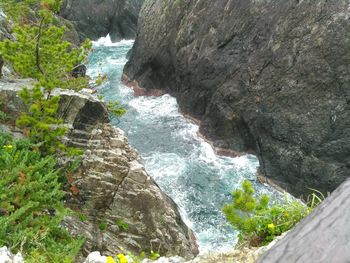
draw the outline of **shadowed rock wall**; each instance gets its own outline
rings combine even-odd
[[[182,111],[201,120],[200,131],[218,147],[254,153],[260,158],[260,173],[295,195],[306,194],[309,186],[325,192],[333,190],[350,175],[350,37],[349,2],[344,0],[335,1],[255,0],[219,0],[214,2],[207,0],[180,1],[164,0],[146,0],[139,17],[138,33],[130,59],[124,70],[125,76],[147,89],[162,89],[177,97]]]
[[[105,37],[109,33],[113,42],[123,39],[131,39],[135,38],[137,25],[138,15],[144,0],[65,0],[60,14],[67,19],[72,21],[80,35],[80,38],[83,39],[87,37],[93,40],[96,40],[101,37]]]

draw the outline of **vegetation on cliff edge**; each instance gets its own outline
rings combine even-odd
[[[254,190],[250,181],[244,181],[242,184],[242,189],[235,189],[232,194],[233,199],[231,203],[224,206],[223,211],[228,221],[234,229],[239,231],[239,245],[259,246],[268,244],[276,237],[287,231],[293,227],[302,219],[306,216],[324,199],[319,197],[314,193],[312,194],[310,200],[307,205],[306,205],[299,200],[285,198],[284,202],[278,201],[274,202],[270,202],[270,198],[268,195],[264,194],[257,198],[254,195]]]

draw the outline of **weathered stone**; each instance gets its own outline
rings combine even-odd
[[[299,262],[313,262],[326,263],[330,262],[335,263],[345,263],[349,262],[350,256],[349,242],[350,238],[350,209],[350,179],[348,179],[327,198],[309,215],[294,228],[280,241],[263,255],[256,263]]]
[[[133,39],[136,34],[138,15],[144,0],[104,0],[100,1],[92,0],[65,0],[62,8],[61,15],[74,23],[80,35],[81,39],[83,39],[87,37],[93,40],[96,40],[101,37],[105,37],[109,33],[113,42],[123,39]]]
[[[101,252],[94,252],[90,253],[86,260],[85,259],[84,263],[106,263],[107,261],[107,257],[105,256],[103,256],[99,253]]]
[[[201,1],[146,0],[139,17],[138,33],[129,61],[124,70],[130,82],[135,81],[141,87],[149,89],[162,89],[176,96],[183,112],[201,120],[200,131],[218,147],[239,151],[256,153],[260,161],[260,172],[290,192],[299,195],[309,192],[309,187],[325,192],[333,190],[350,175],[350,40],[349,1],[341,0],[337,1],[253,0],[235,0]]]
[[[59,114],[65,121],[70,130],[65,140],[67,145],[79,147],[85,151],[81,164],[75,173],[67,175],[68,182],[67,188],[67,205],[82,216],[68,217],[63,221],[63,226],[69,229],[73,234],[85,237],[86,241],[78,262],[83,262],[85,257],[92,251],[99,251],[105,255],[113,255],[125,251],[130,251],[137,254],[143,251],[149,251],[151,247],[155,250],[160,250],[161,255],[180,255],[187,258],[193,257],[198,251],[194,235],[187,227],[182,220],[175,203],[161,191],[157,185],[138,162],[138,154],[129,145],[124,133],[120,130],[111,126],[105,105],[91,94],[83,94],[70,91],[56,91],[52,94],[61,94]],[[30,80],[14,82],[0,82],[0,99],[8,103],[4,110],[14,119],[18,110],[24,108],[16,93],[23,85],[30,85]],[[101,227],[102,222],[106,227]]]
[[[0,263],[24,263],[24,260],[22,255],[20,254],[22,253],[18,253],[15,255],[12,254],[11,251],[10,252],[6,246],[1,248],[0,249]]]
[[[4,12],[0,8],[0,41],[2,41],[6,39],[10,39],[12,38],[11,31],[11,22],[8,21],[8,18]],[[6,63],[5,62],[1,56],[0,57],[0,78],[7,77],[7,78],[13,75],[13,71],[10,66]]]

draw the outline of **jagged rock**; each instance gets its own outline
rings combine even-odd
[[[85,152],[78,170],[73,174],[67,175],[69,184],[67,188],[67,205],[82,216],[67,217],[63,222],[63,226],[69,229],[73,234],[85,237],[86,241],[78,262],[83,262],[85,257],[92,251],[99,251],[105,255],[113,255],[125,251],[130,251],[136,254],[152,249],[159,250],[162,255],[180,255],[187,258],[191,258],[198,253],[195,237],[182,220],[176,205],[169,197],[164,194],[138,161],[138,155],[135,150],[130,147],[126,138],[120,129],[112,127],[109,121],[107,109],[103,103],[95,97],[89,94],[83,94],[65,90],[53,92],[61,95],[59,115],[64,119],[70,131],[66,139],[66,144],[81,148]],[[16,93],[23,85],[29,86],[31,80],[23,80],[12,83],[0,82],[0,99],[7,102],[5,111],[13,120],[20,109],[24,108]]]
[[[109,33],[112,40],[114,42],[124,39],[133,39],[136,34],[138,15],[144,0],[104,0],[100,1],[92,0],[65,0],[62,8],[61,15],[74,23],[80,35],[81,39],[83,39],[87,37],[93,40],[96,40],[101,37],[105,37]]]
[[[270,1],[244,0],[200,1],[146,0],[140,13],[137,37],[129,61],[123,71],[130,81],[136,81],[141,87],[149,89],[163,89],[176,96],[183,112],[201,120],[200,131],[218,147],[254,153],[259,157],[261,173],[279,184],[289,192],[299,195],[309,192],[308,186],[325,192],[333,190],[350,175],[350,48],[349,1],[275,0]]]
[[[24,263],[24,260],[22,255],[20,254],[22,253],[18,253],[15,255],[12,254],[11,251],[10,252],[6,246],[1,248],[0,249],[0,263]]]
[[[326,263],[330,262],[335,263],[345,263],[349,262],[350,256],[349,244],[350,236],[350,209],[350,179],[348,179],[317,207],[314,211],[298,224],[280,241],[260,258],[256,263],[274,263],[281,262],[296,263],[311,262]]]

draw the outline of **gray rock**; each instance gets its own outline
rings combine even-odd
[[[120,129],[112,127],[109,121],[107,109],[103,103],[95,97],[88,93],[84,94],[71,91],[61,91],[57,90],[53,93],[61,95],[59,115],[65,122],[70,131],[65,139],[67,145],[79,147],[85,151],[81,164],[75,174],[68,175],[67,194],[67,205],[82,216],[73,216],[65,218],[63,225],[75,235],[84,236],[86,241],[78,261],[83,262],[86,256],[93,251],[99,251],[105,255],[114,255],[118,253],[130,251],[138,255],[141,251],[160,250],[161,255],[180,255],[189,259],[198,253],[195,237],[192,232],[182,220],[176,205],[169,197],[164,194],[138,161],[138,155],[135,150],[131,148],[124,134]],[[5,111],[13,120],[23,106],[16,93],[23,85],[27,86],[31,83],[29,79],[15,82],[0,82],[0,99],[7,102]],[[105,224],[105,227],[101,227],[101,223]]]
[[[238,0],[200,1],[146,0],[140,13],[138,32],[134,47],[124,72],[130,81],[136,81],[141,87],[149,89],[163,89],[177,97],[182,111],[200,120],[200,131],[217,147],[255,153],[260,159],[260,173],[295,195],[307,194],[310,187],[325,192],[333,190],[350,175],[350,48],[349,2],[344,0],[335,1],[255,0]]]
[[[348,263],[350,258],[349,239],[350,241],[350,228],[349,224],[350,218],[350,210],[348,209],[350,205],[350,179],[348,179],[327,198],[308,216],[303,220],[280,241],[278,242],[259,259],[256,263],[274,263],[281,262],[296,263],[311,262],[326,263],[330,262],[335,263]]]
[[[172,257],[168,258],[164,257],[161,257],[157,260],[144,259],[142,262],[143,263],[185,263],[186,261],[185,259],[177,256],[176,257]]]
[[[0,41],[2,41],[5,39],[12,38],[11,31],[11,24],[8,20],[8,18],[1,8],[0,10]],[[0,78],[4,77],[8,77],[12,75],[12,71],[10,66],[5,63],[5,62],[0,55]]]
[[[144,0],[104,0],[100,1],[94,0],[65,0],[61,11],[61,15],[74,23],[80,35],[81,39],[83,39],[87,37],[93,40],[96,40],[101,37],[105,37],[109,33],[113,42],[123,39],[131,39],[135,38],[137,25],[138,15]]]
[[[15,255],[13,255],[9,249],[5,246],[5,247],[0,248],[0,263],[24,263],[24,260],[22,255],[20,254],[22,253],[18,253]]]
[[[99,253],[101,252],[93,252],[89,254],[87,258],[84,262],[85,263],[106,263],[107,261],[107,257],[105,256],[103,256]]]

